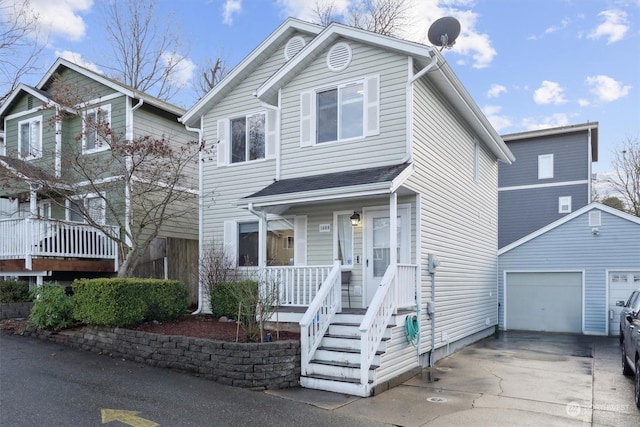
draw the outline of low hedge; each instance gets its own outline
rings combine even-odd
[[[0,280],[0,303],[6,303],[29,302],[34,301],[29,289],[29,285],[27,282],[10,280]]]
[[[181,282],[170,280],[126,278],[102,278],[98,279],[83,279],[75,280],[72,285],[74,296],[74,317],[83,323],[94,326],[125,327],[135,325],[147,320],[167,321],[177,319],[185,314],[187,307],[187,292],[185,287]]]

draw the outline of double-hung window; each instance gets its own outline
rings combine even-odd
[[[105,105],[88,110],[84,113],[83,122],[83,131],[82,148],[84,153],[88,153],[100,151],[108,149],[109,145],[106,139],[110,133],[111,119],[111,112],[110,105]]]
[[[91,193],[72,201],[68,202],[67,209],[67,220],[77,222],[88,222],[86,218],[91,218],[96,223],[102,225],[106,224],[105,205],[105,200],[99,195]]]
[[[554,154],[547,154],[543,155],[538,155],[538,179],[549,179],[554,177]]]
[[[231,163],[236,163],[265,158],[265,113],[258,113],[242,117],[236,118],[230,120],[231,130]]]
[[[30,119],[23,120],[18,123],[19,131],[18,135],[19,151],[19,155],[20,159],[26,160],[40,158],[42,155],[42,116],[38,116]]]
[[[379,75],[373,75],[361,79],[307,91],[300,93],[300,145],[304,147],[319,144],[360,139],[380,133],[379,124],[380,105],[379,94]]]
[[[362,82],[358,82],[339,86],[334,88],[317,92],[316,99],[317,123],[316,121],[317,137],[317,143],[337,141],[353,138],[360,138],[364,136],[363,131],[364,109],[364,90]]]

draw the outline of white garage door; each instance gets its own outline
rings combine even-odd
[[[509,330],[521,330],[576,333],[582,333],[582,272],[529,272],[527,273],[506,273],[506,287],[505,328]]]
[[[619,335],[620,314],[622,307],[626,302],[633,290],[640,289],[640,271],[616,271],[609,273],[608,281],[609,287],[609,300],[608,304],[609,314],[609,334],[615,336]]]

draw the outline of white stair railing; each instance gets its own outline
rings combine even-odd
[[[383,335],[396,308],[396,287],[394,282],[396,281],[396,266],[389,265],[374,296],[372,301],[361,323],[359,328],[361,336],[361,344],[360,383],[366,388],[369,380],[368,376],[369,370],[376,352],[382,340]]]
[[[342,310],[341,286],[341,271],[340,262],[337,261],[318,291],[299,323],[301,336],[301,371],[302,375],[306,375],[310,361],[319,345],[331,322],[335,314]]]

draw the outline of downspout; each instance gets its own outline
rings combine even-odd
[[[62,124],[60,111],[60,107],[56,105],[55,135],[55,167],[54,165],[55,173],[55,177],[60,178],[61,176],[61,164],[62,130]]]
[[[402,161],[403,163],[412,161],[413,157],[413,84],[420,78],[433,68],[437,63],[437,56],[435,53],[431,58],[430,63],[417,73],[412,74],[414,61],[413,62],[413,57],[409,57],[408,65],[409,69],[408,72],[407,91],[406,95],[407,101],[407,118],[408,122],[406,127],[407,131],[407,152]]]
[[[127,97],[127,108],[126,139],[130,144],[133,140],[134,135],[133,122],[133,112],[142,106],[144,102],[141,98],[135,106],[131,107],[131,103],[132,97]],[[130,184],[126,182],[125,189],[125,219],[126,241],[127,245],[131,246],[131,241],[129,237],[131,234],[131,203],[130,199],[131,195]],[[131,156],[127,156],[126,161],[126,165],[127,173],[130,173],[132,166]],[[129,176],[129,182],[131,182],[132,177]]]
[[[592,202],[592,134],[592,130],[590,126],[588,129],[588,187],[588,204]]]
[[[204,213],[203,190],[203,180],[204,158],[203,151],[201,148],[199,152],[198,171],[198,210],[199,214],[198,225],[198,252],[199,256],[198,265],[201,264],[204,254],[204,240],[203,219]],[[191,314],[196,315],[201,313],[203,308],[202,299],[203,301],[203,287],[199,272],[198,273],[198,305],[196,310]],[[200,128],[192,128],[185,124],[185,129],[188,131],[198,133],[198,143],[199,147],[202,147],[203,137],[203,131],[204,117],[200,116]]]

